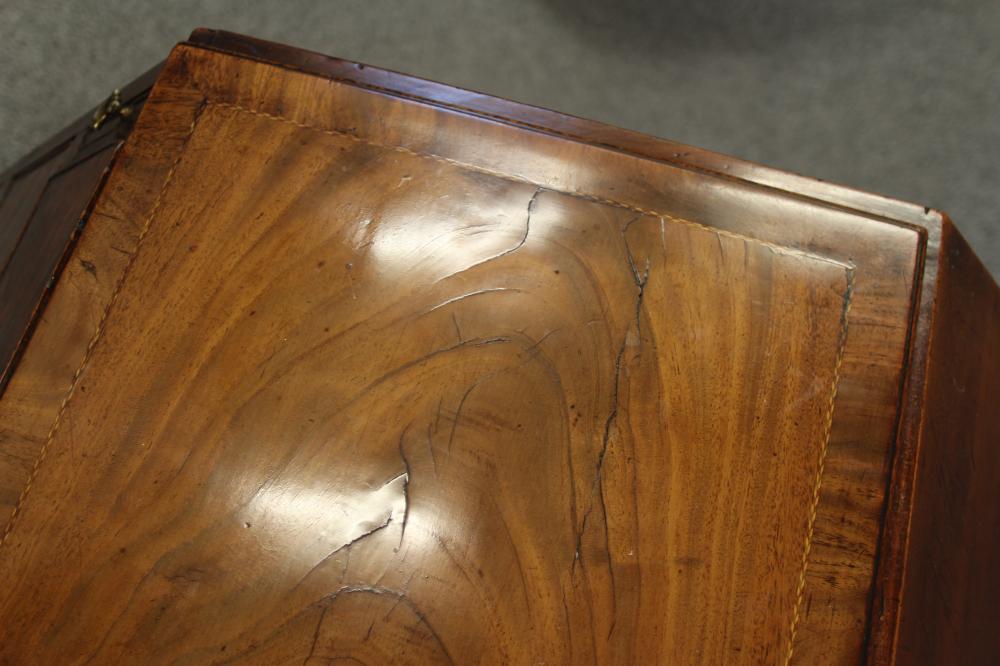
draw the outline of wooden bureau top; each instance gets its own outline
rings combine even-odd
[[[89,220],[0,404],[1,446],[37,454],[0,541],[0,660],[279,663],[353,658],[368,663],[857,663],[888,620],[870,615],[880,545],[901,537],[882,530],[891,470],[901,465],[896,432],[908,424],[905,396],[913,339],[927,336],[929,260],[949,222],[935,212],[537,109],[226,33],[198,31],[172,52],[90,211]],[[877,592],[890,617],[897,589]]]

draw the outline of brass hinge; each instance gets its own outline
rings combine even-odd
[[[115,116],[127,118],[131,115],[133,111],[132,106],[122,105],[120,90],[115,89],[104,103],[101,104],[94,113],[90,127],[94,130],[99,129],[106,121]]]

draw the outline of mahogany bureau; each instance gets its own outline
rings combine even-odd
[[[154,70],[7,172],[0,181],[0,530],[0,663],[501,664],[982,664],[1000,661],[1000,291],[944,214],[579,119],[336,59],[217,31],[198,30]]]

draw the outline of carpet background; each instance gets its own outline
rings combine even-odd
[[[607,0],[372,0],[252,2],[245,0],[162,1],[0,0],[0,169],[165,56],[169,49],[198,26],[220,28],[286,43],[574,114],[945,210],[955,221],[996,277],[1000,275],[1000,4],[997,0],[839,0],[830,3],[799,0]]]

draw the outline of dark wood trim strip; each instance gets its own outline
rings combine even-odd
[[[912,226],[926,227],[941,224],[941,213],[932,209],[778,170],[687,145],[544,109],[383,69],[219,30],[200,28],[191,33],[187,44],[344,82],[393,95],[550,134],[663,162],[723,179],[737,180],[781,191],[797,198],[806,198]]]

